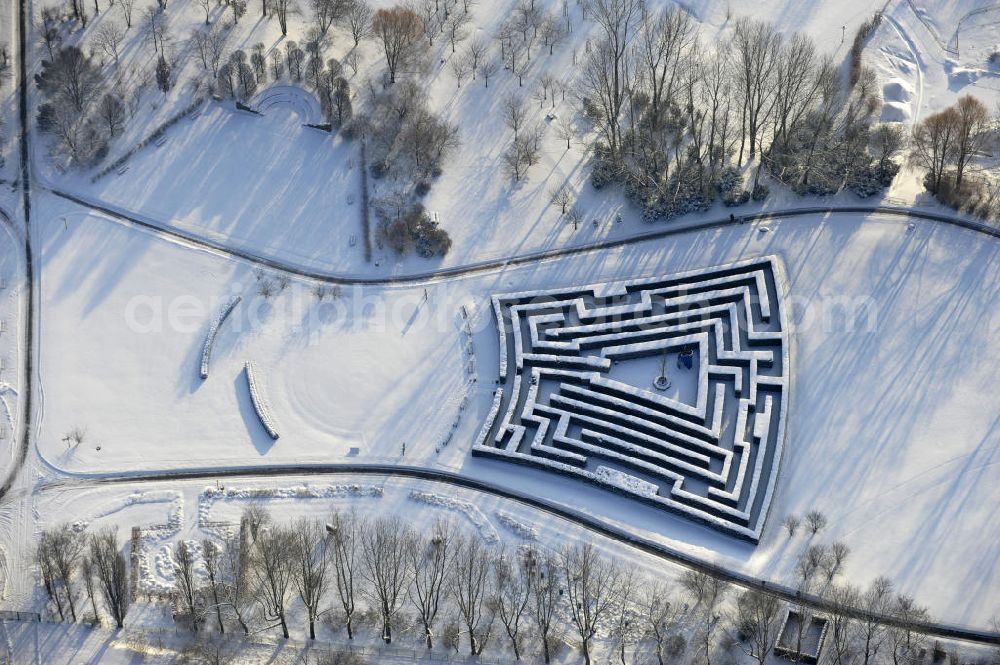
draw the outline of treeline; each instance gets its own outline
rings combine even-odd
[[[599,131],[593,179],[594,186],[621,182],[630,198],[644,209],[650,221],[706,208],[721,194],[728,205],[766,198],[768,191],[759,178],[762,169],[802,194],[831,194],[848,188],[865,197],[889,185],[899,167],[891,160],[902,150],[904,133],[897,125],[876,125],[881,104],[873,71],[862,68],[854,85],[849,85],[832,57],[819,54],[811,40],[798,34],[785,38],[773,23],[747,18],[736,19],[729,39],[711,47],[701,42],[696,21],[686,11],[673,5],[654,11],[639,0],[586,0],[586,15],[600,26],[599,36],[588,42],[576,84],[584,113]],[[760,157],[751,183],[744,183],[738,168]]]
[[[997,117],[992,117],[981,102],[970,95],[965,95],[953,105],[942,111],[929,116],[913,127],[912,156],[916,164],[926,170],[923,186],[942,203],[956,209],[987,219],[996,219],[1000,214],[1000,184],[995,179],[970,177],[971,172],[978,170],[979,161],[996,153],[997,129],[1000,125],[1000,108]]]
[[[640,657],[662,663],[731,662],[738,653],[763,664],[779,636],[787,605],[760,590],[741,590],[699,571],[686,571],[678,580],[641,575],[631,562],[603,557],[592,544],[569,544],[554,552],[529,544],[515,548],[485,542],[477,531],[464,531],[443,520],[421,533],[396,516],[371,518],[335,511],[327,523],[302,519],[283,525],[256,504],[243,513],[239,528],[222,540],[180,541],[173,546],[175,616],[204,639],[278,629],[287,638],[294,621],[314,639],[319,622],[351,641],[363,633],[385,641],[418,640],[428,649],[442,648],[479,655],[489,650],[512,653],[517,659],[539,656],[548,663],[569,643],[579,650],[582,661],[590,664],[598,651],[624,664]],[[796,568],[800,589],[831,599],[827,643],[832,665],[920,662],[930,646],[912,625],[928,619],[927,612],[881,577],[864,590],[835,582],[848,551],[843,545],[813,543],[803,550]],[[128,568],[112,529],[88,535],[66,525],[42,533],[36,557],[48,598],[62,620],[110,617],[121,628],[131,602]],[[808,538],[813,539],[823,524],[807,516]],[[881,624],[884,615],[899,619],[901,628]],[[799,520],[785,521],[791,539]],[[807,617],[808,607],[791,607]]]

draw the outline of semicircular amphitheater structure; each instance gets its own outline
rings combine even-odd
[[[777,478],[784,441],[789,394],[789,345],[783,301],[785,284],[781,262],[772,256],[662,277],[563,289],[502,294],[492,298],[500,344],[499,381],[490,411],[473,446],[473,454],[528,465],[595,484],[754,542],[759,541]],[[666,391],[669,357],[692,385],[688,397]],[[642,372],[624,371],[626,366],[642,368]]]

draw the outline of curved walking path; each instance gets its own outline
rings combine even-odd
[[[245,250],[232,248],[223,243],[140,217],[135,213],[111,206],[101,202],[53,188],[46,188],[54,195],[77,204],[100,212],[110,217],[198,247],[313,280],[348,285],[399,285],[427,283],[562,257],[570,256],[693,232],[735,225],[728,217],[711,219],[673,226],[667,221],[662,226],[631,236],[566,247],[535,251],[507,258],[487,260],[412,274],[369,278],[312,269],[295,265]],[[814,206],[753,213],[741,216],[744,221],[757,221],[837,214],[874,214],[939,222],[1000,238],[1000,228],[960,216],[887,205],[851,205],[847,206]]]

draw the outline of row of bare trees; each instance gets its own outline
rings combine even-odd
[[[85,598],[95,621],[100,622],[101,614],[98,607],[98,597],[104,609],[118,628],[122,627],[132,599],[128,565],[120,548],[116,528],[110,527],[88,534],[66,523],[42,533],[34,555],[47,596],[54,605],[60,619],[75,622],[83,618],[84,610],[79,605]],[[84,593],[80,596],[80,585]]]
[[[360,628],[370,627],[387,643],[401,635],[418,635],[428,650],[438,645],[479,656],[493,642],[519,659],[537,652],[548,664],[567,641],[577,646],[584,663],[594,662],[597,649],[624,665],[641,656],[662,664],[730,662],[737,653],[764,665],[785,618],[786,604],[760,589],[738,591],[710,574],[689,570],[674,584],[640,575],[634,567],[604,556],[591,544],[573,544],[551,553],[531,545],[512,548],[486,543],[477,532],[467,532],[444,520],[421,534],[397,517],[366,518],[353,512],[334,512],[327,523],[301,519],[283,525],[257,504],[244,511],[238,528],[222,540],[180,541],[173,546],[176,609],[195,631],[207,636],[278,629],[288,638],[290,622],[301,620],[313,640],[320,621],[353,641]],[[832,665],[910,664],[919,662],[930,645],[914,628],[930,616],[910,597],[896,592],[887,578],[877,578],[865,590],[835,580],[847,548],[812,545],[799,558],[802,592],[829,598],[828,656]],[[128,567],[113,528],[87,534],[66,524],[42,533],[35,556],[47,595],[61,620],[83,619],[83,601],[100,621],[99,603],[119,628],[123,625],[131,600]],[[781,639],[801,653],[807,620],[801,620]],[[820,562],[839,558],[838,568],[831,573]],[[810,608],[793,604],[791,609],[808,619]],[[897,625],[885,625],[885,616],[895,617]]]

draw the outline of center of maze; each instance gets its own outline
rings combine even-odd
[[[500,338],[500,379],[491,410],[472,449],[474,455],[491,456],[579,478],[756,542],[763,527],[780,463],[788,395],[789,356],[777,258],[769,257],[665,277],[578,288],[494,295],[492,301]],[[667,395],[662,374],[695,373],[696,395],[687,402]],[[626,362],[638,364],[643,381],[623,382],[613,368]],[[679,354],[689,363],[666,363]]]

